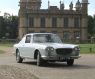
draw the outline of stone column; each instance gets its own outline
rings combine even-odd
[[[20,14],[19,19],[19,39],[21,39],[27,32],[28,30],[27,26],[28,28],[27,24],[28,26],[27,21],[27,19],[25,15]]]
[[[82,22],[81,33],[81,40],[83,41],[87,40],[88,33],[87,30],[88,22],[87,18],[82,18]]]

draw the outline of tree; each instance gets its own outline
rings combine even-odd
[[[4,35],[5,29],[3,32],[4,26],[4,20],[3,16],[0,16],[0,40]]]
[[[94,25],[94,18],[92,16],[88,16],[88,31],[89,35],[93,36],[95,32]]]
[[[8,13],[4,13],[4,17],[3,15],[1,19],[0,17],[0,38],[6,37],[7,38],[12,39],[16,39],[18,36],[17,32],[18,34],[18,16],[13,16],[12,14],[12,16]]]
[[[10,28],[9,30],[10,26],[11,18],[10,20],[11,16],[9,13],[4,13],[4,17],[3,15],[4,20],[4,24],[2,29],[3,33],[3,37],[9,38],[9,34],[10,36],[9,32]]]
[[[95,36],[95,17],[94,15],[93,24],[93,32]]]
[[[10,38],[14,38],[14,39],[18,37],[18,16],[11,16],[11,20],[10,25],[11,29],[10,34]]]

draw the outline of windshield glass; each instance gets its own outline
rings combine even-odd
[[[33,42],[38,43],[62,43],[61,39],[55,34],[35,34],[33,37]]]

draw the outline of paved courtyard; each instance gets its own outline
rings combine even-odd
[[[53,63],[49,63],[45,65],[42,67],[38,67],[36,66],[36,62],[32,60],[33,61],[29,60],[24,60],[24,62],[20,64],[16,63],[15,59],[15,55],[14,57],[11,53],[6,53],[8,54],[4,54],[0,55],[0,66],[4,65],[3,66],[8,68],[8,66],[11,70],[11,67],[15,69],[16,67],[16,69],[20,69],[20,71],[18,70],[19,71],[18,74],[22,72],[23,72],[23,70],[27,72],[25,73],[29,73],[32,74],[41,79],[95,79],[95,55],[81,55],[83,56],[79,59],[74,61],[76,62],[75,63],[73,67],[72,65],[71,67],[66,65],[66,63],[57,63],[59,62]],[[32,78],[30,74],[29,76],[28,74],[27,79],[30,79],[30,77]],[[12,79],[18,79],[16,78],[9,78]],[[0,73],[2,73],[1,69],[0,69]],[[17,70],[14,70],[15,73]],[[14,74],[12,73],[10,73],[10,74]],[[7,71],[6,69],[5,71]],[[9,70],[8,72],[9,74]],[[3,67],[0,67],[1,68]]]

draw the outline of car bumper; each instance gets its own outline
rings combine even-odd
[[[65,57],[61,56],[55,56],[57,57],[53,56],[48,56],[50,57],[46,56],[42,56],[42,59],[47,60],[60,60],[73,59],[77,59],[81,57],[82,56],[63,56]]]
[[[81,57],[82,56],[72,56],[69,58],[73,59],[77,59]]]

